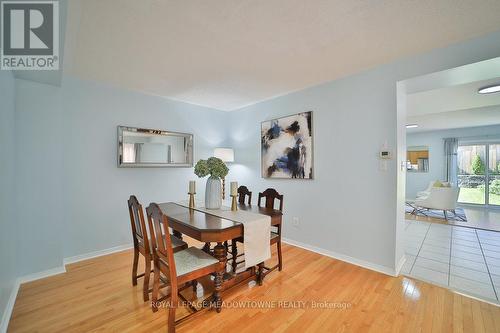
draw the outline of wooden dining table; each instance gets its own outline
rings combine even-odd
[[[253,277],[259,279],[263,279],[256,274],[257,270],[253,267],[248,268],[242,272],[236,273],[232,271],[227,272],[227,250],[225,244],[227,241],[243,237],[244,233],[243,224],[213,215],[207,212],[199,211],[173,202],[159,203],[162,213],[167,216],[170,226],[177,237],[181,237],[185,235],[206,244],[216,243],[213,252],[213,256],[219,260],[220,268],[217,273],[222,284],[220,291],[226,290],[231,287],[249,279]],[[251,205],[238,204],[238,209],[258,214],[266,215],[271,217],[271,225],[275,226],[281,224],[282,220],[282,212],[278,210]],[[221,299],[219,292],[214,293],[215,301],[220,301]],[[210,248],[205,246],[204,250],[210,253]],[[233,257],[236,253],[232,253]]]

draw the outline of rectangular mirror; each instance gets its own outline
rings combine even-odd
[[[180,133],[160,130],[118,126],[118,167],[193,167],[193,134]]]
[[[413,146],[411,147],[407,147],[407,171],[412,172],[429,172],[429,148],[426,146]]]

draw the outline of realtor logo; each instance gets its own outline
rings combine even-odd
[[[1,1],[1,52],[0,57],[1,65],[1,69],[12,70],[59,70],[59,5],[58,1]]]

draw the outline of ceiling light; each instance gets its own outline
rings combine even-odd
[[[500,84],[495,84],[495,85],[484,87],[479,89],[478,92],[480,94],[488,94],[493,93],[500,92]]]
[[[406,125],[407,130],[408,129],[413,128],[417,128],[418,126],[418,124],[410,124]]]

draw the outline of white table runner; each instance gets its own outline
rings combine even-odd
[[[214,210],[205,208],[202,204],[197,202],[194,209],[205,213],[243,224],[244,232],[245,269],[254,266],[271,258],[270,242],[271,222],[271,217],[264,215],[241,210],[235,211],[231,211],[230,207],[223,206],[219,209]],[[178,204],[189,208],[188,202],[178,202]]]

